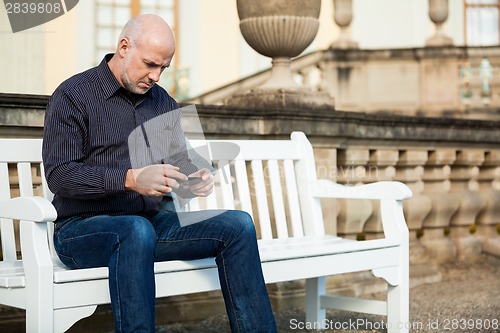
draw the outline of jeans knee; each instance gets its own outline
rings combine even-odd
[[[122,238],[120,242],[128,245],[134,247],[136,251],[154,252],[156,241],[156,234],[154,228],[150,222],[150,221],[142,217],[135,217],[128,219],[128,223],[124,223],[124,227],[123,231]]]
[[[256,237],[256,232],[254,222],[251,216],[247,212],[238,210],[235,210],[227,212],[231,215],[229,217],[232,224],[238,229],[238,233],[245,236],[255,239]]]

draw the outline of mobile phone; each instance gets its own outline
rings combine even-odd
[[[183,181],[179,182],[182,186],[183,185],[191,186],[198,183],[202,181],[202,177],[196,176],[189,176],[187,181]]]

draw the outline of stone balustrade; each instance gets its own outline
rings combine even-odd
[[[412,261],[419,262],[423,259],[440,262],[457,259],[472,259],[483,251],[500,256],[500,252],[496,250],[500,245],[498,232],[494,231],[500,223],[499,206],[498,197],[500,193],[495,184],[499,166],[497,161],[485,167],[485,174],[481,175],[482,166],[485,161],[500,154],[500,148],[493,149],[431,148],[415,150],[404,148],[393,149],[381,148],[362,148],[356,147],[336,149],[339,173],[337,182],[347,184],[367,183],[379,180],[396,180],[404,182],[410,186],[415,196],[406,202],[404,208],[412,240],[411,251],[414,246],[417,253],[412,253]],[[338,232],[355,237],[373,237],[382,230],[376,215],[377,209],[374,203],[343,203],[338,223],[339,227]],[[491,231],[483,234],[478,233],[478,228]]]
[[[332,96],[335,100],[335,109],[344,111],[426,116],[500,120],[500,52],[500,47],[465,47],[449,46],[445,47],[402,49],[366,50],[358,49],[338,49],[334,48],[310,53],[292,60],[291,69],[295,80],[304,88]],[[223,104],[231,96],[240,91],[246,91],[256,88],[266,80],[270,71],[264,71],[197,97],[190,98],[186,103],[205,104]]]

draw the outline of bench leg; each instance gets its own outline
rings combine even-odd
[[[306,279],[306,322],[311,323],[317,323],[321,328],[325,328],[326,309],[321,307],[321,297],[326,295],[326,277],[320,277],[316,278]]]
[[[402,264],[401,267],[395,267],[372,270],[373,275],[384,279],[388,282],[387,299],[387,321],[389,325],[388,329],[388,333],[393,333],[400,332],[404,333],[409,331],[409,292],[408,269],[407,264]]]
[[[38,311],[34,310],[26,309],[26,333],[36,333],[53,332],[53,318],[52,313],[43,314]]]
[[[403,282],[403,283],[397,286],[393,286],[389,285],[387,295],[387,322],[391,324],[388,330],[388,333],[406,333],[410,331],[408,325],[410,325],[409,318],[409,302],[408,295],[409,289],[407,284]]]

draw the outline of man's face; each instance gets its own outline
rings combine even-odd
[[[159,80],[162,73],[165,68],[169,67],[174,52],[173,47],[169,47],[164,44],[159,46],[157,43],[139,43],[129,47],[123,61],[122,72],[120,78],[125,88],[132,93],[141,94],[145,93]]]

